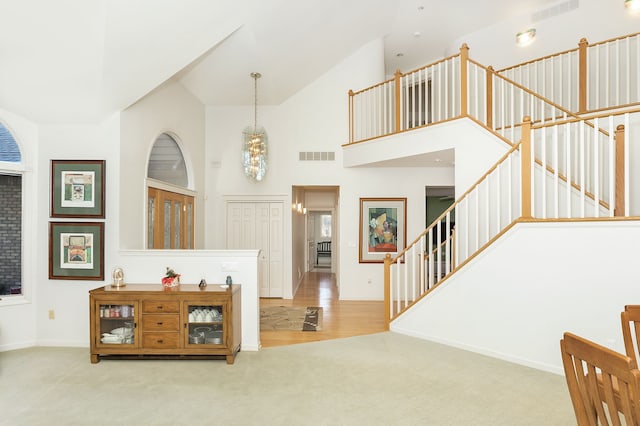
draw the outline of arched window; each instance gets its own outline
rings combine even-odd
[[[9,130],[0,122],[0,162],[21,163],[21,154],[18,146],[13,136]]]
[[[148,163],[147,179],[148,183],[147,218],[147,247],[155,249],[189,249],[194,248],[194,196],[193,191],[189,190],[189,178],[185,160],[179,145],[172,135],[163,133],[155,140]]]
[[[0,222],[4,231],[0,233],[0,273],[0,296],[22,294],[22,221],[23,217],[22,194],[22,175],[16,165],[21,163],[22,159],[19,147],[10,131],[0,122]]]
[[[167,133],[163,133],[155,140],[149,160],[147,176],[154,179],[184,188],[188,188],[188,176],[185,161],[181,150],[174,138]]]

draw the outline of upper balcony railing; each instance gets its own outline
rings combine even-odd
[[[534,124],[577,118],[578,114],[640,104],[640,33],[589,45],[583,38],[578,48],[498,71],[469,59],[469,48],[464,44],[457,54],[405,74],[396,71],[394,78],[357,92],[349,91],[349,143],[360,142],[463,117],[469,117],[500,134],[513,143],[519,140],[519,128],[522,117],[529,116]]]
[[[349,143],[361,141],[397,133],[424,126],[431,123],[444,121],[461,116],[460,77],[460,55],[455,55],[405,74],[396,71],[394,78],[357,92],[349,91]]]
[[[640,33],[619,37],[590,45],[586,39],[581,39],[577,48],[538,59],[498,71],[498,73],[563,106],[574,112],[583,113],[634,105],[640,102]]]
[[[570,112],[515,82],[497,74],[490,67],[486,67],[468,58],[468,46],[463,45],[458,54],[406,74],[397,71],[394,78],[358,92],[349,91],[349,103],[350,143],[365,141],[463,117],[468,117],[501,135],[511,142],[518,141],[522,116],[530,116],[533,123],[544,123],[574,116]]]

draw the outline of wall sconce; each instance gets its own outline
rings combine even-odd
[[[299,203],[297,205],[297,211],[298,213],[302,213],[302,205],[303,204]]]
[[[303,215],[306,215],[307,213],[307,209],[305,206],[303,209]]]
[[[625,0],[624,4],[626,8],[631,12],[629,13],[639,13],[640,11],[640,0]]]
[[[518,46],[525,46],[533,42],[534,39],[536,34],[536,29],[532,28],[525,31],[520,32],[516,34],[516,42]]]

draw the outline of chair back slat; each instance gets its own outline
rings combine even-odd
[[[588,340],[570,333],[565,333],[560,343],[564,370],[568,387],[577,421],[579,426],[587,425],[591,426],[606,425],[637,425],[640,418],[640,372],[636,367],[636,363],[634,359]]]

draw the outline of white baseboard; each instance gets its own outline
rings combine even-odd
[[[64,340],[50,340],[45,339],[45,340],[37,340],[37,346],[48,347],[72,347],[89,348],[90,346],[88,341]]]
[[[483,348],[452,341],[413,331],[404,329],[391,325],[390,331],[409,336],[445,345],[495,358],[547,372],[560,375],[564,375],[564,370],[560,367],[553,365],[536,362],[502,353],[489,350]]]
[[[14,343],[10,344],[0,345],[0,352],[15,350],[19,349],[23,349],[32,347],[37,346],[35,341],[33,340],[28,340],[30,341],[26,341]]]

